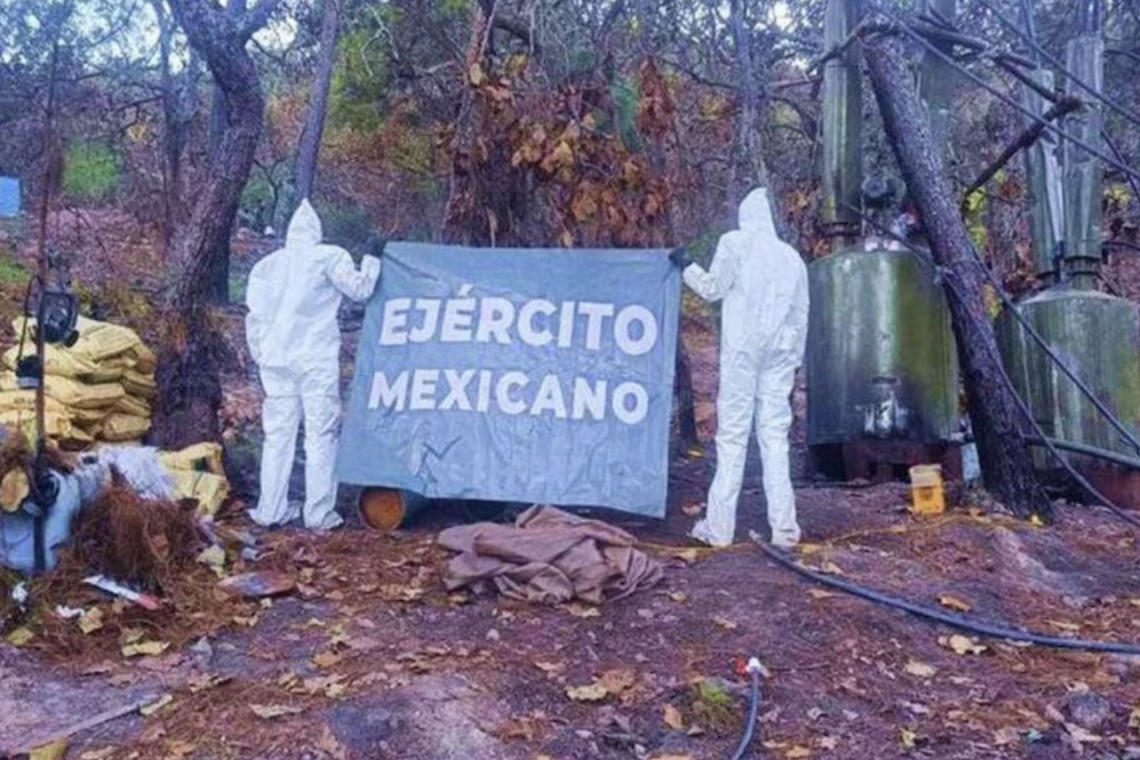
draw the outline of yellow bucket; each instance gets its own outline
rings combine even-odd
[[[914,513],[922,515],[941,515],[945,509],[943,485],[940,465],[917,465],[909,468],[913,509]]]

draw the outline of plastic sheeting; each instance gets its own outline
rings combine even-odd
[[[80,484],[74,477],[53,472],[51,476],[58,482],[59,490],[55,504],[48,511],[44,526],[45,569],[53,569],[57,562],[56,550],[66,543],[70,535],[72,521],[80,510]],[[34,518],[22,509],[15,512],[0,512],[0,564],[21,572],[32,572],[35,568]]]
[[[338,458],[338,475],[343,483],[400,488],[433,497],[604,507],[657,517],[664,515],[675,355],[680,305],[680,277],[663,250],[474,249],[422,244],[389,243],[379,288],[368,304]]]

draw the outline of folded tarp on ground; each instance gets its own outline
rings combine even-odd
[[[663,576],[662,566],[636,547],[636,539],[627,532],[601,521],[582,518],[548,506],[536,506],[519,515],[514,526],[484,523],[454,527],[441,532],[438,541],[440,545],[459,554],[450,560],[443,579],[449,590],[491,581],[504,596],[540,603],[561,603],[576,599],[595,604],[624,597],[658,582]]]

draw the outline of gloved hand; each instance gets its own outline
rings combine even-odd
[[[686,248],[682,246],[673,249],[668,256],[674,265],[683,270],[694,263]]]
[[[369,237],[367,244],[367,254],[379,259],[383,257],[385,247],[387,242],[385,238],[375,233]]]

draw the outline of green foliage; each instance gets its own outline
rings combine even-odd
[[[0,250],[0,286],[26,283],[30,275],[24,266],[13,258],[9,252]]]
[[[692,706],[694,714],[715,733],[723,732],[738,721],[738,709],[733,698],[718,679],[706,678],[693,685],[693,699]]]
[[[239,208],[239,219],[247,226],[260,232],[267,226],[273,225],[275,212],[273,187],[267,178],[259,173],[251,176],[244,189],[241,198]]]
[[[388,157],[395,167],[406,173],[419,176],[429,175],[433,173],[433,164],[434,148],[431,134],[425,131],[411,128],[401,129],[399,140],[393,142],[388,151]]]
[[[324,242],[353,250],[360,250],[376,228],[365,210],[355,205],[334,204],[326,206],[322,204],[319,212],[322,222]]]
[[[63,186],[66,196],[73,201],[85,203],[100,203],[108,201],[117,189],[120,175],[120,167],[118,157],[109,146],[96,142],[82,141],[69,144],[65,153]]]
[[[338,44],[338,59],[333,72],[330,90],[329,123],[333,129],[348,129],[360,131],[375,131],[381,124],[381,106],[389,87],[389,75],[386,56],[368,28],[359,28],[342,36]]]
[[[440,12],[447,17],[459,17],[468,13],[470,9],[470,0],[438,0]]]
[[[640,99],[639,87],[637,82],[626,77],[616,76],[611,84],[611,96],[614,101],[616,129],[624,147],[631,153],[637,153],[641,151],[641,139],[636,126],[636,121]]]

